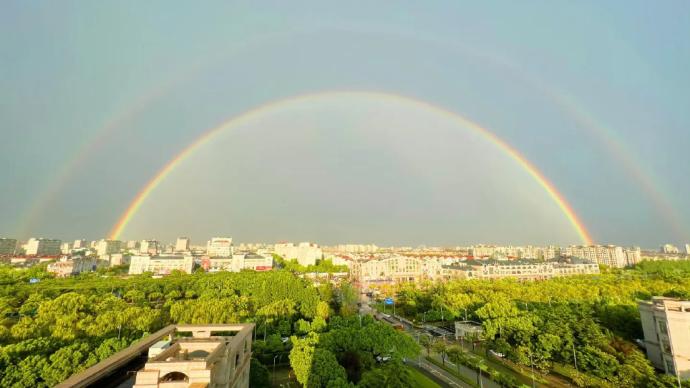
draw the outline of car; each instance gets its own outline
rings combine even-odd
[[[499,358],[503,358],[506,356],[503,353],[497,352],[493,350],[489,350],[489,353],[494,356]]]

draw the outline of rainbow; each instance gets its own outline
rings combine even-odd
[[[109,235],[110,239],[119,239],[122,233],[149,196],[179,165],[222,132],[244,124],[284,104],[300,102],[331,96],[370,97],[406,103],[410,103],[448,118],[463,126],[480,134],[497,147],[513,160],[541,186],[564,214],[584,244],[591,245],[593,241],[588,231],[569,203],[548,179],[527,159],[516,149],[508,144],[486,128],[454,112],[414,98],[394,94],[371,91],[326,91],[299,95],[266,103],[230,119],[213,128],[209,129],[175,156],[159,170],[156,174],[137,194],[112,228]]]

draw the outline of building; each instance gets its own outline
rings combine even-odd
[[[118,253],[122,250],[122,242],[118,240],[112,240],[100,239],[96,244],[96,252],[98,256],[103,256]]]
[[[178,237],[176,242],[174,251],[177,252],[188,252],[190,249],[190,239],[186,237]]]
[[[577,263],[545,262],[543,263],[523,260],[506,262],[494,261],[484,263],[475,261],[459,265],[443,266],[443,279],[492,279],[513,278],[521,280],[541,280],[558,277],[600,273],[598,264],[589,262]]]
[[[137,341],[127,348],[58,384],[57,388],[78,388],[102,386],[114,386],[113,382],[117,381],[120,387],[149,388],[188,388],[248,388],[249,384],[252,344],[253,323],[244,324],[178,325],[171,325]]]
[[[642,301],[638,303],[644,335],[644,340],[647,356],[655,367],[664,371],[669,374],[685,379],[690,379],[690,301],[681,301],[677,299],[661,297],[655,297],[650,301]]]
[[[675,246],[671,244],[664,244],[660,249],[661,252],[667,254],[676,254],[680,253],[680,250]]]
[[[320,247],[316,244],[306,242],[302,242],[298,244],[290,243],[277,243],[274,247],[274,253],[287,260],[291,260],[296,259],[299,264],[303,266],[315,265],[317,261],[323,259],[323,253]]]
[[[0,238],[0,255],[4,255],[9,256],[14,255],[16,250],[17,244],[17,240],[15,239],[4,238]]]
[[[82,249],[87,247],[88,245],[87,241],[83,239],[78,239],[74,241],[72,245],[72,249]]]
[[[61,245],[61,253],[64,255],[68,255],[71,253],[72,249],[72,243],[68,242],[63,242]]]
[[[455,332],[455,336],[456,340],[462,339],[469,340],[480,340],[483,334],[483,329],[481,324],[473,321],[454,321]]]
[[[193,256],[151,256],[143,255],[141,256],[132,256],[130,259],[129,275],[134,275],[141,274],[145,272],[151,272],[157,275],[166,275],[171,273],[172,271],[177,270],[190,274],[193,272],[194,264],[194,260]]]
[[[154,240],[142,240],[139,245],[139,253],[143,255],[156,255],[160,253],[160,245],[158,241]]]
[[[351,268],[352,274],[359,282],[407,282],[420,280],[424,275],[424,261],[417,257],[412,257],[397,255],[392,256],[385,256],[364,261],[358,261],[353,263]]]
[[[86,272],[91,272],[96,269],[97,263],[95,258],[74,257],[70,259],[65,259],[52,263],[47,266],[47,271],[54,274],[57,277],[67,277]]]
[[[232,257],[214,257],[206,256],[201,259],[201,267],[210,272],[224,271],[239,272],[242,270],[267,271],[273,269],[273,257],[269,255],[262,255],[251,253],[234,254]]]
[[[690,244],[685,244],[685,247],[686,255],[690,255]]]
[[[35,238],[31,238],[26,245],[26,250],[25,254],[29,256],[56,256],[61,254],[61,241],[55,239]]]
[[[233,247],[232,238],[228,237],[215,237],[207,242],[207,255],[213,257],[232,257],[233,253]]]
[[[107,262],[108,266],[112,267],[124,265],[128,265],[130,263],[131,255],[127,254],[120,253],[108,254],[110,255],[99,256],[99,259]]]
[[[588,246],[569,246],[563,251],[565,257],[574,257],[615,268],[622,268],[628,265],[628,259],[626,254],[622,247],[613,245],[592,245]]]

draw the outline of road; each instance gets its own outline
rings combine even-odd
[[[421,359],[417,360],[407,360],[407,363],[422,369],[430,373],[447,386],[450,387],[455,387],[472,388],[472,386],[462,381],[450,373],[435,365]],[[375,311],[368,304],[369,301],[366,295],[360,293],[360,303],[359,314],[364,315],[374,315]],[[382,321],[390,324],[390,322],[384,320]],[[403,325],[408,329],[408,325]],[[411,332],[405,331],[409,334]]]

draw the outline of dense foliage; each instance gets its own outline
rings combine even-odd
[[[331,309],[330,298],[337,294],[330,285],[318,287],[286,271],[228,273],[183,275],[178,273],[159,280],[145,275],[125,279],[97,273],[69,279],[53,279],[40,268],[17,270],[7,267],[0,267],[0,311],[3,319],[0,328],[0,386],[32,387],[51,386],[109,356],[140,338],[171,323],[214,323],[255,321],[260,332],[290,334],[295,323],[301,320],[316,328],[323,327]],[[29,284],[31,278],[42,279],[39,283]]]
[[[419,321],[465,319],[479,321],[483,325],[485,345],[504,354],[514,362],[525,367],[533,366],[545,373],[558,369],[581,386],[617,386],[634,387],[673,386],[674,379],[668,376],[657,374],[643,353],[632,341],[642,337],[637,301],[659,295],[690,298],[690,262],[644,262],[634,269],[607,271],[601,275],[558,278],[545,281],[523,282],[508,279],[497,281],[452,281],[444,284],[402,285],[386,292],[397,297],[396,304],[398,313]],[[576,357],[578,370],[574,370]]]

